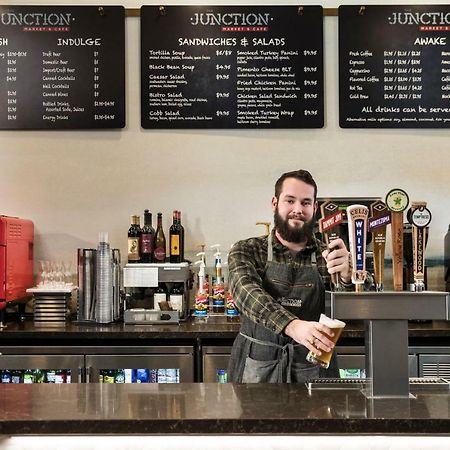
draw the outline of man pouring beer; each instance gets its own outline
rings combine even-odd
[[[241,329],[233,345],[229,369],[229,381],[241,383],[255,383],[304,382],[322,375],[328,377],[338,377],[337,366],[333,357],[330,367],[325,372],[317,366],[305,360],[309,350],[316,355],[333,350],[333,329],[318,321],[325,308],[324,296],[325,286],[329,284],[331,274],[338,273],[343,290],[353,290],[348,250],[341,238],[331,241],[328,248],[314,237],[314,219],[317,208],[317,184],[307,170],[298,170],[283,174],[276,182],[272,205],[274,216],[274,228],[268,236],[252,238],[235,243],[229,254],[229,282],[231,291],[241,315]]]

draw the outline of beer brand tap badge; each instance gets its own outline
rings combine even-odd
[[[390,211],[395,212],[403,212],[407,208],[409,203],[409,199],[408,195],[404,190],[396,188],[388,192],[385,199],[385,202]]]
[[[430,223],[432,218],[430,210],[424,206],[420,206],[412,210],[411,216],[411,220],[412,224],[419,228],[423,228],[427,227]]]
[[[366,239],[366,227],[369,211],[367,207],[363,205],[352,205],[347,208],[347,213],[349,224],[349,238],[352,256],[354,271],[358,272],[361,271],[365,271],[365,261]]]
[[[319,226],[321,233],[323,233],[330,230],[343,222],[343,212],[339,210],[334,213],[319,220]]]
[[[377,201],[371,205],[372,215],[368,220],[368,231],[372,232],[377,229],[387,225],[391,223],[391,214],[387,207],[385,203],[381,201]]]

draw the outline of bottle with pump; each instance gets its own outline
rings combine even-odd
[[[141,234],[142,234],[140,226],[140,216],[136,215],[131,215],[131,225],[128,231],[128,263],[140,263],[140,246]]]
[[[173,214],[173,222],[169,230],[170,251],[170,255],[169,259],[170,263],[179,263],[182,261],[181,256],[181,251],[182,239],[180,226],[178,222],[178,211],[174,209]]]
[[[157,213],[157,227],[155,237],[153,257],[154,262],[159,263],[164,263],[166,258],[166,240],[162,224],[162,213]]]
[[[209,298],[208,288],[207,285],[205,286],[205,252],[201,252],[196,255],[201,257],[201,259],[195,263],[195,264],[200,266],[198,276],[198,288],[195,296],[194,315],[197,318],[201,318],[205,319],[208,316]]]
[[[227,320],[227,322],[234,322],[239,320],[239,313],[238,311],[231,292],[229,287],[230,286],[225,283],[226,287],[225,302],[225,313]],[[224,266],[228,265],[228,261],[224,262]],[[227,255],[227,260],[228,258],[228,253]]]
[[[216,244],[210,247],[217,250],[215,254],[215,276],[213,280],[211,289],[212,293],[212,308],[214,313],[225,313],[225,298],[224,279],[222,273],[222,265],[220,249],[220,244]]]
[[[148,209],[144,209],[144,226],[142,227],[141,234],[140,259],[140,263],[150,263],[152,262],[155,231],[152,226],[152,213]]]

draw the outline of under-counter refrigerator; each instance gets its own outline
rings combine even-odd
[[[194,381],[194,346],[135,346],[104,346],[80,347],[72,346],[21,347],[17,346],[0,347],[0,383],[75,383],[86,382],[95,383],[99,382],[108,383],[181,383]]]
[[[192,346],[146,346],[144,347],[125,347],[91,348],[85,357],[86,371],[86,381],[92,383],[98,382],[103,383],[181,383],[194,381],[194,352]]]
[[[0,347],[0,383],[22,383],[26,384],[37,383],[78,383],[83,381],[84,365],[84,355],[78,354],[70,354],[66,353],[66,349],[62,347],[55,347],[47,350],[41,347]]]

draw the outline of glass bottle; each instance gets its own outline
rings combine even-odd
[[[177,211],[177,217],[178,225],[180,232],[180,262],[184,262],[184,258],[185,240],[184,237],[185,237],[184,228],[182,225],[181,220],[181,211]]]
[[[140,263],[151,263],[153,256],[153,248],[155,233],[155,231],[152,226],[152,214],[147,208],[144,212],[144,225],[141,230],[140,253]]]
[[[173,212],[173,222],[169,230],[170,248],[170,263],[181,263],[181,256],[180,252],[181,246],[181,231],[178,224],[178,217],[177,212],[175,209]]]
[[[160,305],[160,302],[166,302],[167,300],[167,290],[164,283],[159,283],[158,287],[157,288],[154,293],[154,309],[159,310],[161,309]]]
[[[157,213],[157,227],[155,235],[154,247],[153,258],[154,262],[159,263],[164,263],[166,258],[166,240],[162,224],[162,213]]]
[[[140,243],[141,235],[140,220],[140,216],[136,215],[131,215],[131,225],[128,231],[128,263],[140,263]]]

